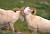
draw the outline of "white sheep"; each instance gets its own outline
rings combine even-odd
[[[31,34],[38,34],[37,31],[46,33],[46,32],[50,33],[50,20],[45,19],[39,16],[33,15],[31,13],[34,9],[35,13],[33,14],[36,14],[36,9],[35,8],[27,7],[26,7],[24,11],[25,16],[29,29],[33,30],[33,33]],[[32,9],[33,9],[33,10],[32,11]]]
[[[15,22],[19,19],[22,19],[20,20],[24,21],[24,18],[21,13],[22,13],[20,9],[18,8],[15,9],[19,11],[16,11],[16,13],[12,11],[1,9],[0,10],[0,25],[4,25],[2,24],[7,25],[9,24],[11,28],[13,31],[14,33],[14,27],[13,27]]]

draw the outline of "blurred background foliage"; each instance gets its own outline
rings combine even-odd
[[[50,20],[50,0],[0,0],[0,8],[7,10],[11,10],[16,7],[20,7],[19,8],[28,6],[36,8],[37,12],[37,14],[35,15],[37,15]],[[26,21],[22,22],[23,21],[19,20],[15,23],[15,27],[16,25],[18,27],[18,31],[23,31],[28,30],[28,27]],[[17,22],[18,22],[18,23],[17,24]]]

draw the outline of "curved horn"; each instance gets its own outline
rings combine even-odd
[[[35,15],[37,11],[36,10],[36,9],[32,7],[31,9],[34,10],[34,14],[32,15]]]
[[[23,12],[25,8],[23,6],[21,9],[21,13],[24,17],[24,13]]]
[[[20,9],[16,7],[17,8],[12,9],[12,11],[16,11],[20,10]]]

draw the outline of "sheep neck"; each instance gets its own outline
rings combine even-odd
[[[32,14],[31,13],[30,14],[27,14],[25,15],[26,21],[29,21]],[[28,22],[27,23],[28,23]]]
[[[31,16],[31,12],[30,14],[25,14],[26,17],[30,17]]]

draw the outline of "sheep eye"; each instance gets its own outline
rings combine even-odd
[[[29,11],[29,10],[28,9],[28,11]]]
[[[29,7],[29,9],[30,9],[30,8]]]

